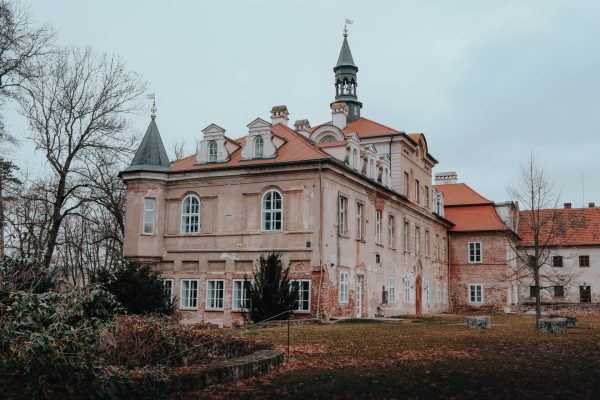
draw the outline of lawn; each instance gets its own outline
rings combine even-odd
[[[519,399],[600,398],[600,318],[580,317],[577,328],[571,329],[564,335],[538,333],[533,328],[534,320],[532,316],[498,315],[492,317],[493,330],[471,330],[466,327],[466,317],[425,318],[374,323],[364,322],[340,323],[328,325],[291,326],[291,359],[281,368],[263,376],[190,393],[192,398],[346,398],[449,398],[472,399],[504,398]],[[273,342],[287,350],[287,328],[283,326],[254,330],[244,335]]]

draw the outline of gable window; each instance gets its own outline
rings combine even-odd
[[[393,248],[395,248],[395,218],[393,215],[389,215],[388,220],[388,247]]]
[[[375,179],[375,170],[374,163],[373,159],[370,159],[369,164],[369,177],[373,179]]]
[[[262,136],[257,136],[254,140],[254,158],[263,158],[264,154],[264,140]]]
[[[154,234],[155,207],[155,198],[144,198],[144,202],[143,225],[143,234]]]
[[[382,212],[378,210],[376,210],[376,215],[375,234],[375,241],[377,244],[381,244],[381,232],[382,216]]]
[[[482,243],[480,242],[468,242],[468,257],[469,263],[481,263],[482,261]]]
[[[206,309],[224,309],[224,287],[225,283],[224,280],[207,280],[206,303]]]
[[[173,299],[174,280],[172,279],[164,279],[163,282],[163,287],[165,295],[168,296],[169,300],[172,301]]]
[[[294,289],[297,290],[297,294],[296,311],[305,312],[310,312],[310,288],[311,284],[310,280],[292,280],[291,284]]]
[[[361,203],[357,203],[356,214],[356,239],[361,240],[363,239],[364,223],[364,205]]]
[[[555,285],[553,289],[554,289],[554,297],[564,297],[564,286],[560,285]]]
[[[426,256],[430,256],[430,235],[429,230],[425,230],[425,254]]]
[[[197,308],[198,304],[198,293],[199,281],[196,279],[181,279],[181,294],[180,307],[183,309],[193,309]]]
[[[344,304],[348,303],[348,276],[349,276],[348,272],[340,272],[339,277],[339,289],[338,296],[339,302],[340,304]]]
[[[217,160],[217,143],[214,141],[210,141],[208,147],[208,161],[211,162],[216,162]]]
[[[560,268],[558,267],[563,267],[563,257],[561,256],[553,256],[553,267]]]
[[[200,202],[197,196],[193,195],[189,195],[184,198],[182,205],[181,220],[181,232],[189,234],[190,233],[199,233],[200,223],[199,219],[200,215]]]
[[[347,232],[347,198],[340,195],[338,198],[338,235],[345,235]]]
[[[476,304],[482,304],[483,302],[483,286],[480,284],[470,284],[469,287],[469,303]]]
[[[420,254],[420,227],[416,226],[415,227],[415,254]]]
[[[357,149],[353,149],[352,156],[352,168],[357,169],[359,168],[358,161],[358,153]]]
[[[233,295],[232,310],[246,310],[250,308],[250,289],[251,281],[246,279],[241,280],[233,280]]]
[[[590,267],[590,264],[589,255],[583,255],[579,256],[579,267]]]
[[[419,180],[415,179],[415,199],[416,203],[420,203],[420,184]]]
[[[404,301],[407,303],[411,302],[410,301],[411,284],[410,280],[409,280],[405,278],[404,283]]]
[[[388,296],[388,301],[391,303],[395,303],[396,299],[396,289],[395,280],[392,276],[390,279],[389,277]]]
[[[404,251],[407,252],[409,251],[409,222],[405,220],[404,221],[404,227],[403,231],[404,239]]]
[[[320,141],[320,143],[329,143],[336,142],[336,138],[334,136],[330,135],[325,135]]]
[[[282,230],[282,217],[283,213],[282,196],[277,190],[272,189],[268,191],[263,195],[262,202],[262,231],[278,231]]]

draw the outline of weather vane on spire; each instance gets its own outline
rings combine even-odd
[[[349,19],[345,19],[344,33],[344,37],[346,37],[348,34],[348,25],[350,25],[354,23],[354,21]]]
[[[151,118],[154,119],[156,118],[156,112],[157,110],[155,100],[155,94],[154,92],[152,93],[147,95],[147,98],[153,100],[153,103],[151,109]]]

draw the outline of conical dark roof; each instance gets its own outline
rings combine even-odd
[[[170,166],[170,162],[165,149],[154,117],[152,119],[130,166],[124,171],[154,171],[163,172],[168,170]]]
[[[352,66],[357,67],[354,63],[350,48],[348,43],[347,36],[348,35],[344,35],[344,38],[336,66],[336,67],[345,66]]]

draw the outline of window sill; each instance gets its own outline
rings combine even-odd
[[[375,245],[379,247],[384,248],[384,245],[380,243],[377,243],[376,241]]]
[[[364,238],[356,238],[355,241],[363,243],[366,243],[366,240],[365,242]]]
[[[198,309],[198,307],[179,307],[179,310],[184,311],[197,311]]]
[[[293,313],[296,314],[310,314],[310,311],[306,310],[294,310]]]
[[[224,311],[224,308],[206,308],[205,311],[210,312],[220,312]]]
[[[347,234],[339,234],[338,232],[338,237],[348,239],[350,239],[350,236]]]

